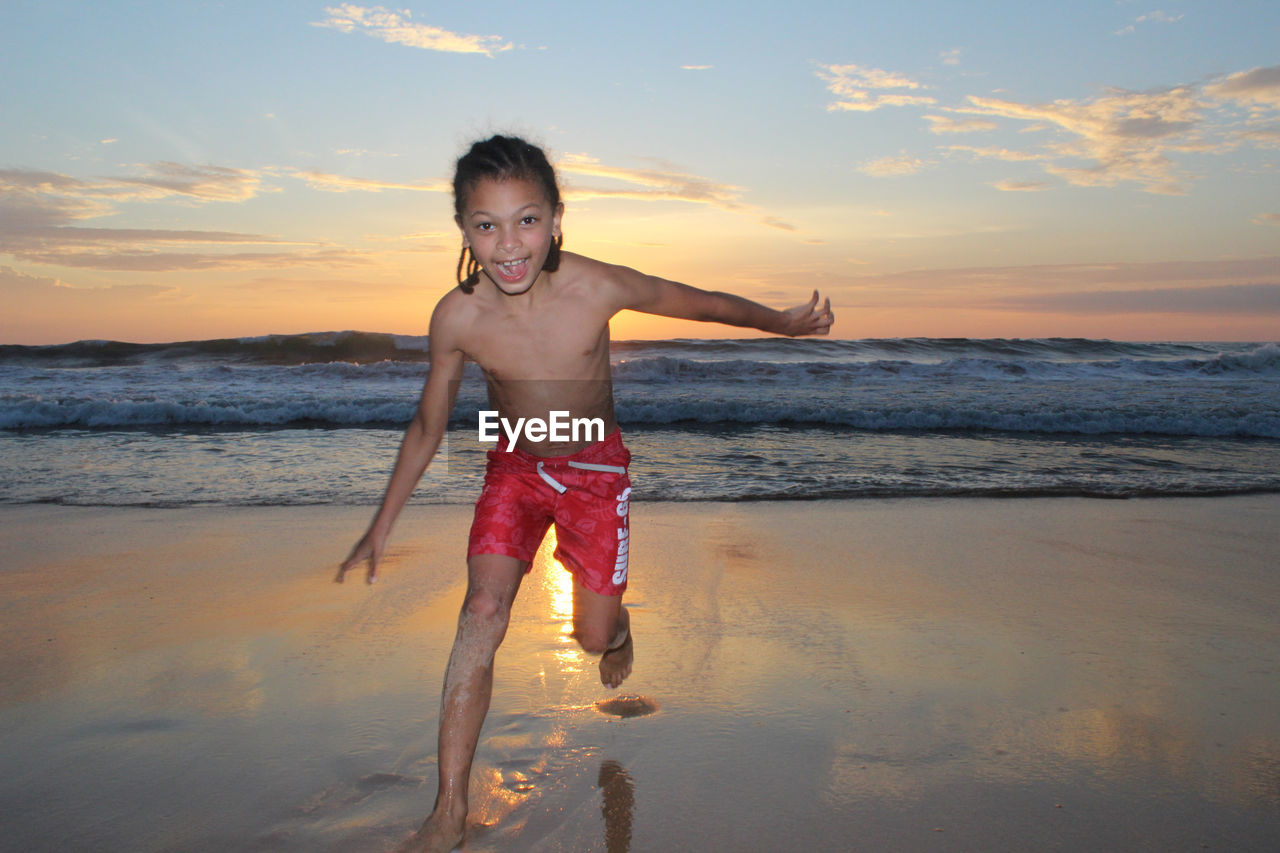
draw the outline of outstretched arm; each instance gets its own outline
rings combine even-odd
[[[819,293],[815,290],[807,303],[784,310],[776,310],[730,293],[707,291],[687,285],[639,273],[631,269],[615,267],[615,274],[621,297],[620,307],[657,315],[754,328],[771,333],[790,336],[827,335],[834,319],[829,298],[819,305]]]
[[[430,369],[416,412],[405,432],[381,505],[368,529],[341,566],[335,580],[341,584],[347,573],[362,563],[367,563],[366,582],[374,583],[392,526],[436,453],[443,438],[456,395],[464,364],[464,354],[454,347],[437,310],[430,327]]]

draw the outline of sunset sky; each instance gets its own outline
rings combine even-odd
[[[802,301],[815,286],[833,299],[838,337],[1084,337],[1145,340],[1275,340],[1280,338],[1280,2],[999,2],[417,3],[387,7],[317,2],[3,2],[0,12],[0,343],[56,343],[79,339],[162,341],[347,329],[424,335],[432,305],[453,283],[459,245],[448,188],[453,162],[472,140],[496,132],[520,132],[548,148],[566,187],[565,248],[702,287],[730,290],[781,308]],[[741,331],[622,314],[614,323],[614,338],[742,336]]]

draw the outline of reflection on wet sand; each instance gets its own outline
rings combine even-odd
[[[535,557],[535,572],[540,586],[546,598],[546,603],[550,618],[558,624],[558,635],[554,653],[556,660],[564,667],[572,671],[581,671],[588,660],[573,636],[573,579],[571,573],[554,556],[557,540],[554,527],[550,527]]]
[[[609,853],[628,853],[631,844],[633,813],[635,797],[633,783],[626,771],[616,760],[606,760],[601,765],[597,783],[603,792],[601,809],[605,823],[605,847]]]

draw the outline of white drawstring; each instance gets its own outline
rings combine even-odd
[[[568,461],[567,465],[572,468],[618,474],[626,474],[625,467],[573,461]],[[560,494],[564,494],[567,488],[544,470],[544,461],[539,461],[536,466],[537,473],[543,480]]]
[[[626,470],[624,467],[592,463],[588,463],[573,461],[569,461],[567,466],[579,469],[620,474],[625,474]]]
[[[543,470],[544,463],[540,460],[536,466],[537,473],[543,480],[560,494],[566,493],[566,487],[553,478],[550,474]]]

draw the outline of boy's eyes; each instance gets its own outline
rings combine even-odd
[[[526,226],[536,224],[538,221],[538,216],[529,215],[524,217],[520,220],[521,224]],[[493,223],[489,222],[480,222],[475,225],[476,229],[482,231],[490,231],[495,227]]]

